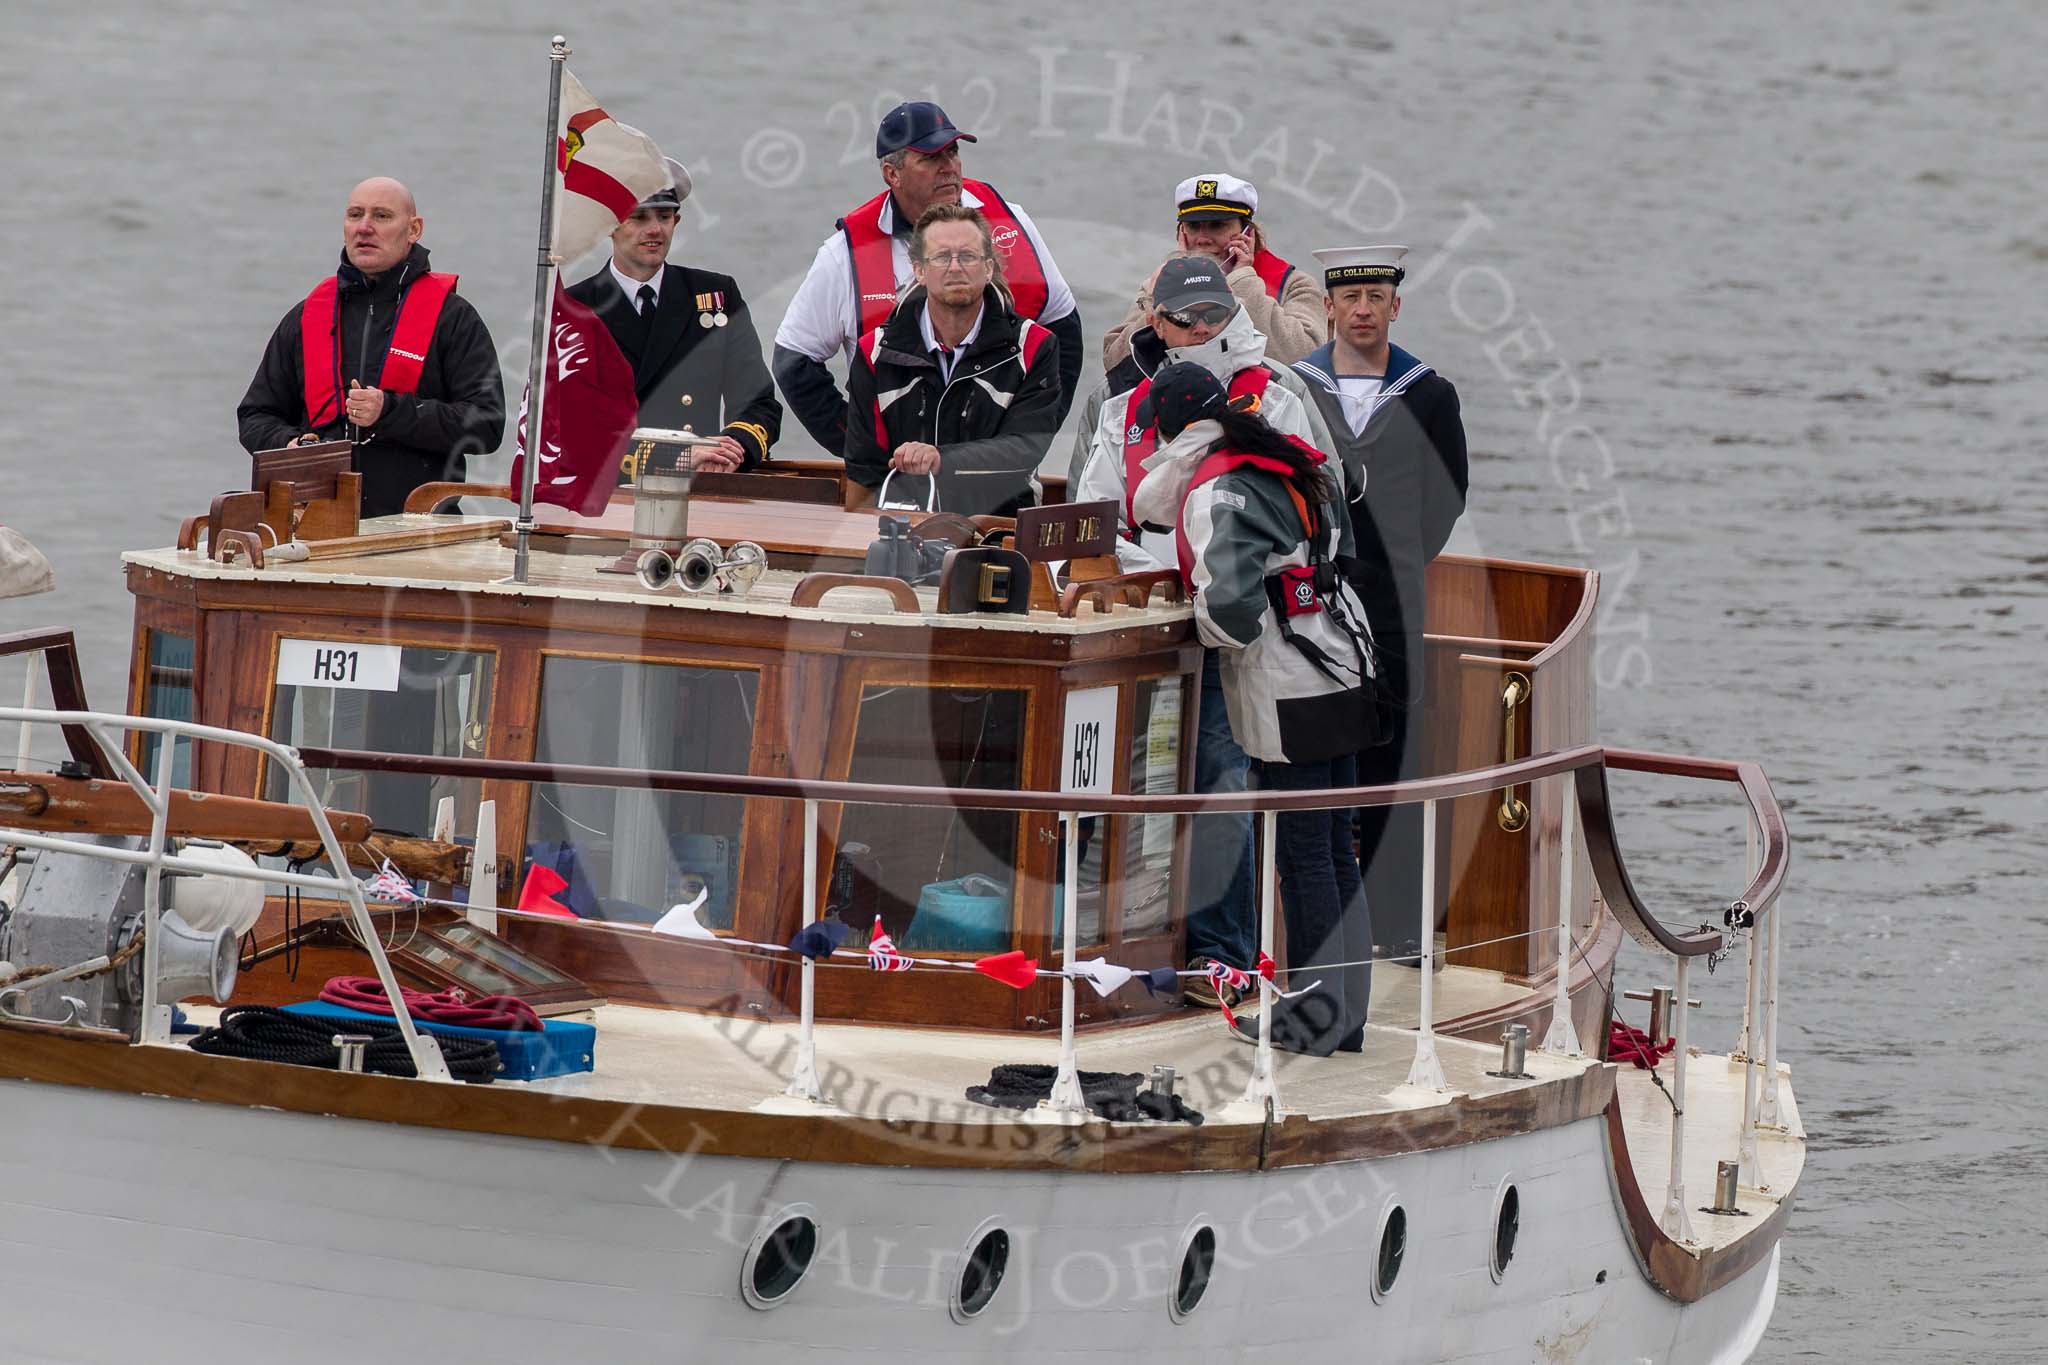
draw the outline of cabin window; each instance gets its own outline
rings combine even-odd
[[[867,934],[877,913],[897,945],[907,951],[979,954],[1008,949],[1012,935],[1019,814],[1015,812],[847,804],[837,840],[841,865],[857,866],[860,894],[841,915],[859,935]],[[848,779],[857,783],[1015,790],[1020,784],[1026,694],[1022,690],[873,684],[863,690]]]
[[[1177,815],[1161,814],[1129,818],[1125,823],[1122,868],[1122,938],[1131,939],[1162,935],[1171,929],[1171,872]],[[1129,791],[1134,794],[1169,794],[1181,790],[1181,748],[1184,687],[1180,676],[1144,680],[1137,684],[1129,761]]]
[[[708,927],[733,927],[746,803],[744,797],[535,783],[529,812],[526,858],[559,871],[570,885],[558,898],[583,917],[651,924],[671,906],[705,896],[697,918]],[[758,671],[552,656],[543,667],[536,752],[538,762],[740,774],[748,772],[759,682]]]
[[[142,716],[179,721],[193,721],[194,701],[193,681],[194,645],[190,638],[168,632],[152,630],[147,633],[144,666]],[[173,785],[184,788],[191,787],[191,741],[186,738],[176,739],[173,757]],[[157,745],[162,737],[146,733],[141,735],[141,773],[154,783]]]
[[[270,738],[287,745],[354,749],[436,757],[484,757],[496,657],[490,653],[407,646],[399,649],[395,677],[359,661],[355,668],[332,670],[341,679],[336,685],[280,683],[276,688]],[[422,775],[312,769],[309,773],[328,807],[366,813],[377,828],[417,837],[430,836],[441,801],[453,799],[457,836],[473,836],[482,785],[476,780]],[[265,797],[275,801],[296,800],[285,773],[273,765],[267,768]]]

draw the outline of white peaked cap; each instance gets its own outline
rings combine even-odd
[[[1398,285],[1406,275],[1402,263],[1410,248],[1400,245],[1374,245],[1370,246],[1320,249],[1311,253],[1323,268],[1325,288],[1330,289],[1346,284],[1386,282]]]
[[[1176,189],[1177,217],[1229,215],[1239,215],[1249,218],[1257,212],[1259,194],[1250,181],[1223,173],[1206,173],[1180,181]]]

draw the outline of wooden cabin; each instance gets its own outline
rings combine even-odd
[[[265,537],[196,517],[176,547],[124,556],[136,608],[129,705],[133,711],[252,731],[300,747],[925,786],[1155,793],[1190,790],[1200,649],[1186,605],[1110,585],[1086,600],[1040,598],[1028,612],[941,612],[936,590],[856,583],[878,514],[844,507],[831,467],[703,479],[690,508],[690,534],[764,546],[770,568],[745,596],[647,590],[612,567],[633,528],[629,499],[591,520],[544,508],[526,583],[512,583],[513,539],[507,519],[419,511],[345,527],[296,561],[261,555]],[[329,807],[366,812],[380,831],[427,838],[444,800],[454,805],[453,843],[473,840],[480,810],[492,809],[505,904],[537,863],[561,873],[577,923],[505,918],[505,938],[615,1001],[779,1015],[795,1008],[797,971],[786,961],[713,953],[641,931],[671,905],[704,892],[703,923],[743,939],[785,943],[805,921],[802,804],[767,798],[342,770],[322,772]],[[1042,962],[1057,958],[1061,841],[1052,815],[821,803],[819,897],[861,939],[878,916],[905,952],[967,959],[1015,948]],[[1445,556],[1429,572],[1427,729],[1431,772],[1467,769],[1594,739],[1592,656],[1597,577],[1587,570]],[[1551,971],[1557,883],[1558,793],[1518,790],[1447,803],[1439,915],[1450,960],[1523,980]],[[1189,819],[1152,815],[1085,820],[1077,902],[1081,951],[1135,967],[1182,966]],[[914,973],[880,993],[849,972],[818,973],[818,1017],[1025,1030],[1058,1026],[1056,982],[1019,992],[974,975]],[[251,750],[179,753],[179,782],[225,795],[285,796]],[[1132,990],[1084,1006],[1090,1026],[1155,1013],[1167,1004]],[[414,500],[424,510],[458,489],[433,485]]]

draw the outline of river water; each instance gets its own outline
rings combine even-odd
[[[1483,0],[1422,12],[1329,5],[1182,12],[1048,0],[1008,9],[764,3],[647,20],[654,8],[112,3],[10,12],[0,58],[8,192],[0,201],[0,519],[28,531],[58,566],[55,596],[0,605],[0,626],[61,622],[81,633],[92,694],[110,706],[122,696],[130,615],[116,552],[170,541],[176,522],[246,475],[232,413],[276,317],[332,264],[344,193],[362,175],[393,173],[416,189],[439,268],[459,271],[516,376],[524,366],[548,33],[570,27],[579,78],[696,171],[677,256],[736,274],[769,330],[834,215],[873,192],[872,123],[896,96],[935,96],[982,139],[967,163],[1035,214],[1096,333],[1164,251],[1177,179],[1223,168],[1257,181],[1271,242],[1299,262],[1319,246],[1403,240],[1416,248],[1396,338],[1458,383],[1474,452],[1472,505],[1456,548],[1604,569],[1601,730],[1613,743],[1762,759],[1786,805],[1795,841],[1782,1026],[1813,1148],[1784,1248],[1782,1299],[1761,1359],[2022,1361],[2048,1358],[2042,1182],[2048,1177],[2048,1078],[2033,1010],[2048,967],[2041,878],[2048,735],[2037,693],[2048,630],[2047,328],[2021,308],[2048,289],[2048,100],[2037,74],[2048,9],[1896,0],[1798,11],[1757,0],[1693,9]],[[1742,837],[1723,799],[1643,778],[1624,786],[1625,833],[1650,898],[1680,914],[1704,913],[1739,882]],[[1725,1049],[1739,975],[1704,982],[1706,1042]],[[1627,958],[1623,984],[1652,985],[1645,962]]]

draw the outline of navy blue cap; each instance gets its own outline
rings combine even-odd
[[[1192,423],[1222,411],[1228,405],[1228,394],[1222,382],[1203,366],[1183,361],[1164,366],[1153,376],[1149,396],[1159,436],[1164,441],[1174,440]]]
[[[879,160],[894,152],[907,149],[929,155],[937,153],[959,141],[975,142],[975,136],[958,130],[938,104],[926,101],[901,103],[883,117],[878,129],[875,154]]]

